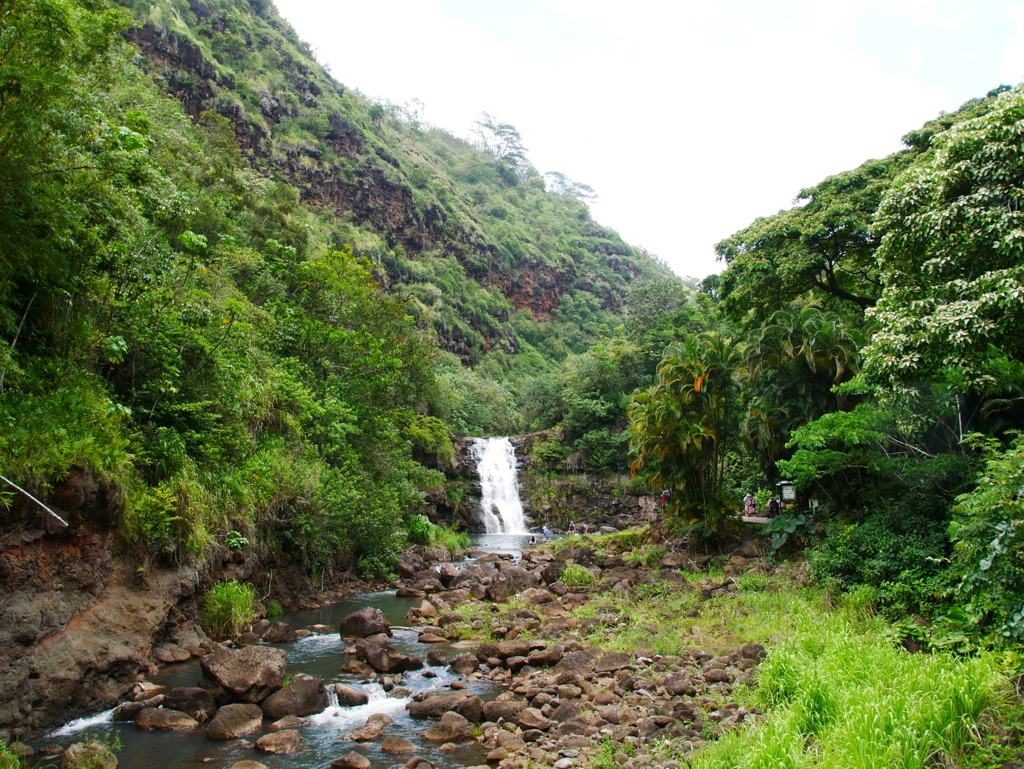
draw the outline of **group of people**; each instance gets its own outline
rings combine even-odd
[[[579,534],[585,535],[589,533],[589,525],[584,522],[578,530],[576,522],[571,522],[568,528],[567,533],[570,537]],[[552,533],[548,526],[544,525],[541,532],[545,541],[551,537]],[[534,547],[537,543],[537,535],[532,533],[528,545]]]
[[[744,515],[748,516],[752,516],[756,515],[757,507],[756,500],[752,494],[747,493],[743,500]],[[767,512],[769,517],[775,516],[780,512],[781,508],[780,501],[775,497],[771,497],[767,504]]]

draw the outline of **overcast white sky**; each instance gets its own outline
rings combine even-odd
[[[1024,0],[675,0],[340,0],[275,0],[280,11],[339,81],[371,97],[399,104],[421,99],[424,120],[466,138],[482,110],[517,127],[539,172],[556,171],[594,187],[601,198],[591,206],[595,219],[664,259],[679,275],[703,277],[724,267],[714,258],[714,244],[760,217],[790,206],[799,189],[897,149],[902,134],[996,86],[1024,81]]]

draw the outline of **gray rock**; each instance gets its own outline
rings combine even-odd
[[[539,587],[539,580],[533,573],[521,567],[512,566],[503,569],[494,576],[487,590],[487,595],[489,599],[497,603],[504,603],[509,597],[529,588]]]
[[[336,759],[332,760],[331,765],[334,769],[370,769],[371,763],[367,758],[353,751],[346,754]]]
[[[457,655],[453,658],[449,666],[452,672],[461,675],[467,675],[479,669],[479,662],[475,654],[465,652]]]
[[[354,687],[343,684],[335,684],[335,691],[338,699],[339,705],[346,707],[364,705],[368,703],[368,696],[366,692]]]
[[[466,740],[472,738],[473,727],[470,721],[458,713],[450,711],[444,714],[439,721],[431,725],[424,733],[424,739],[433,742],[453,742]]]
[[[214,714],[217,708],[213,695],[208,690],[197,687],[176,687],[163,696],[163,707],[183,712],[200,722],[208,721]]]
[[[400,755],[413,753],[417,751],[417,747],[412,743],[400,737],[389,735],[382,740],[381,747],[382,752],[389,755]]]
[[[410,715],[415,718],[439,718],[446,712],[455,710],[459,702],[472,696],[466,690],[458,690],[428,696],[419,702],[412,702],[409,708]]]
[[[396,653],[389,647],[370,642],[368,639],[359,639],[356,645],[357,657],[367,663],[376,671],[386,673],[396,673],[419,669],[423,667],[423,662],[421,658],[403,655]]]
[[[179,711],[163,708],[144,708],[138,715],[135,721],[136,728],[143,731],[178,731],[195,729],[200,723],[187,714]]]
[[[261,704],[265,717],[274,720],[287,716],[307,716],[322,712],[328,705],[328,695],[321,679],[308,677],[298,679],[267,697]]]
[[[206,734],[207,738],[213,740],[226,740],[235,739],[252,734],[261,730],[263,723],[263,712],[258,705],[251,704],[230,704],[220,707],[207,727]]]
[[[269,643],[287,643],[294,642],[298,637],[296,631],[287,622],[279,621],[270,626],[266,632],[262,636],[264,642]]]
[[[379,633],[383,633],[389,636],[391,635],[390,626],[383,612],[379,609],[367,607],[346,616],[341,622],[339,628],[341,636],[362,638]]]
[[[270,729],[277,731],[288,729],[298,729],[310,724],[309,719],[303,718],[296,716],[286,716],[270,724]]]
[[[485,720],[490,721],[497,722],[500,718],[506,721],[517,722],[520,714],[525,707],[525,703],[521,701],[511,700],[495,701],[483,703],[483,713]]]
[[[217,702],[234,702],[257,703],[282,687],[288,655],[282,650],[264,646],[251,646],[238,650],[223,650],[201,657],[200,664],[204,676],[199,685],[211,690]]]
[[[255,749],[263,753],[277,755],[288,755],[299,751],[306,747],[305,743],[298,731],[285,729],[274,733],[264,735],[255,742]]]

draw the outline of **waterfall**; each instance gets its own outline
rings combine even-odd
[[[515,451],[508,437],[495,438],[476,438],[471,445],[471,453],[476,461],[482,489],[481,506],[481,519],[487,534],[528,534],[527,527],[518,490]]]

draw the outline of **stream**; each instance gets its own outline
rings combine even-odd
[[[264,755],[254,750],[251,744],[261,735],[224,742],[207,740],[203,728],[192,732],[142,732],[131,723],[111,723],[112,710],[72,722],[50,735],[39,746],[55,744],[65,747],[82,739],[84,734],[116,735],[123,745],[117,755],[120,769],[182,769],[212,764],[225,768],[245,759],[258,761],[271,768],[327,767],[332,760],[354,750],[369,759],[373,767],[401,766],[409,756],[389,756],[380,751],[380,740],[359,743],[346,740],[343,735],[364,724],[372,713],[387,713],[394,721],[385,728],[385,733],[402,737],[419,746],[418,754],[445,768],[484,764],[484,751],[474,742],[462,743],[456,752],[440,753],[438,744],[425,741],[421,735],[430,722],[411,718],[405,708],[410,699],[389,697],[375,681],[340,671],[348,657],[341,652],[350,645],[342,641],[337,629],[342,618],[366,606],[381,609],[391,625],[406,626],[405,612],[422,601],[416,598],[399,598],[391,591],[355,594],[344,600],[312,611],[294,612],[277,618],[297,629],[326,624],[330,629],[287,644],[274,644],[288,653],[288,677],[301,673],[321,678],[333,696],[332,684],[341,683],[363,688],[371,698],[367,705],[352,707],[329,706],[326,710],[309,718],[310,723],[299,730],[308,747],[289,756]],[[445,690],[458,677],[444,666],[430,666],[404,674],[402,685],[415,693],[431,690]],[[167,687],[196,686],[201,673],[198,659],[165,666],[152,682]],[[416,630],[393,630],[392,645],[398,653],[425,658],[432,647],[446,650],[450,658],[462,650],[447,644],[419,644]],[[519,554],[528,536],[507,534],[475,535],[474,546],[478,551]],[[486,701],[494,699],[503,688],[486,679],[467,683],[470,691]]]

